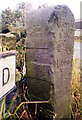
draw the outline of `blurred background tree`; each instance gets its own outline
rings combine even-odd
[[[28,13],[31,9],[32,11],[32,5],[31,4],[26,2],[22,2],[22,3],[17,4],[16,8],[13,10],[12,11],[9,7],[4,10],[1,12],[1,16],[2,20],[0,20],[0,24],[2,24],[2,31],[8,28],[9,24],[10,25],[14,27],[20,27],[18,28],[26,26],[25,25],[25,20],[26,16],[25,18],[27,12]]]

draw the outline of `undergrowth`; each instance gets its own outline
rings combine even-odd
[[[71,87],[72,89],[72,114],[73,120],[81,120],[81,112],[80,99],[80,65],[78,57],[77,59],[76,57],[73,61],[72,75]]]

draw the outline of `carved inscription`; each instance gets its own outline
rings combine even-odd
[[[56,68],[67,66],[70,66],[68,65],[72,66],[72,60],[68,59],[62,59],[64,60],[59,60],[55,61],[54,65],[55,65]]]

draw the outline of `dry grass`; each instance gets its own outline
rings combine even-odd
[[[72,76],[71,86],[72,90],[72,114],[73,120],[81,120],[81,116],[80,105],[80,63],[78,61],[80,60],[77,58],[76,57],[74,61],[73,59],[73,63]]]

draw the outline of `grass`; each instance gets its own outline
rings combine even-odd
[[[81,108],[80,103],[80,63],[78,62],[78,58],[75,58],[75,60],[73,60],[73,64],[72,73],[72,79],[71,83],[72,93],[72,114],[73,120],[81,120],[81,111],[80,106]]]
[[[0,109],[0,120],[5,116],[5,97],[1,100]]]

